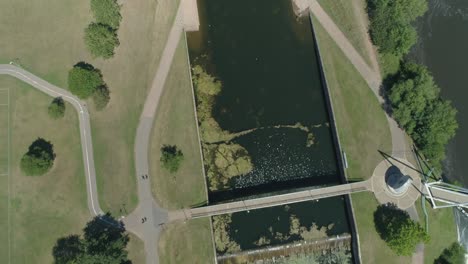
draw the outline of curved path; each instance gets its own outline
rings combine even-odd
[[[68,91],[51,84],[31,73],[11,64],[0,64],[0,74],[6,74],[21,80],[43,92],[53,97],[60,97],[71,104],[76,110],[79,117],[80,133],[84,165],[86,176],[86,181],[88,200],[88,207],[91,214],[95,216],[99,215],[103,213],[99,205],[97,193],[96,181],[91,134],[89,115],[86,105],[80,99],[73,95]]]

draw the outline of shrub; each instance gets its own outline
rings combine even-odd
[[[51,103],[48,108],[48,115],[54,119],[62,118],[64,116],[65,112],[65,104],[62,98],[60,97],[56,97]]]
[[[174,145],[164,145],[161,149],[161,156],[160,160],[162,164],[162,167],[168,170],[172,173],[176,172],[179,168],[181,163],[183,160],[183,153]]]
[[[91,10],[92,10],[97,23],[108,25],[114,29],[118,29],[121,19],[120,11],[120,7],[116,0],[91,0]]]
[[[55,158],[55,154],[53,151],[53,145],[49,142],[39,137],[37,140],[33,142],[29,148],[27,153],[23,155],[20,164],[21,169],[26,175],[31,176],[41,175],[47,172],[52,166]]]
[[[448,248],[444,249],[444,250],[441,255],[435,262],[437,264],[461,264],[465,263],[465,258],[466,250],[460,243],[456,242],[453,242]]]
[[[110,99],[110,95],[107,86],[103,85],[99,86],[93,93],[93,99],[95,106],[97,110],[101,110],[105,108],[107,105]]]
[[[111,58],[114,54],[114,49],[119,45],[119,41],[115,30],[109,26],[104,24],[95,23],[91,23],[85,31],[85,42],[91,54],[95,57],[101,57],[105,59]]]
[[[96,89],[100,86],[105,85],[101,75],[99,71],[92,66],[88,64],[82,62],[75,65],[70,71],[68,77],[68,85],[71,92],[79,97],[83,99],[87,98],[93,94]]]
[[[429,241],[429,236],[420,225],[420,224],[410,219],[410,218],[407,212],[399,209],[393,204],[383,204],[385,205],[380,205],[374,213],[374,221],[376,229],[380,236],[397,255],[402,255],[409,256],[414,252],[416,245],[421,242],[425,243]]]

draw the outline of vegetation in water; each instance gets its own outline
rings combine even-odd
[[[465,263],[465,256],[467,252],[465,248],[459,243],[457,242],[453,242],[448,248],[444,249],[444,250],[440,256],[435,262],[435,263],[440,264],[460,264]]]
[[[417,40],[417,33],[411,24],[417,18],[421,16],[426,12],[428,8],[426,0],[368,0],[368,8],[370,20],[370,33],[372,40],[382,53],[391,53],[399,57],[400,57],[407,53]]]
[[[228,183],[231,178],[248,173],[252,170],[252,165],[251,160],[246,149],[238,144],[230,143],[221,143],[219,144],[203,144],[204,156],[205,160],[208,165],[206,170],[207,176],[210,180],[210,190],[217,190],[229,188]]]
[[[104,85],[104,80],[103,82],[102,76],[99,70],[95,68],[91,65],[83,62],[80,62],[73,67],[69,72],[68,77],[68,86],[70,91],[81,99],[85,99],[92,95],[98,87]]]
[[[412,138],[417,146],[424,155],[432,161],[433,165],[438,165],[445,156],[445,146],[455,135],[458,124],[456,120],[456,109],[451,105],[450,101],[444,100],[440,98],[440,89],[435,83],[428,69],[424,66],[412,63],[405,63],[396,78],[395,82],[391,88],[388,95],[393,111],[393,116]]]
[[[429,236],[421,226],[420,224],[412,220],[407,212],[398,208],[393,204],[383,204],[385,205],[380,205],[374,213],[374,221],[376,230],[380,236],[397,255],[408,256],[412,255],[416,247],[416,245],[422,242],[426,243],[429,242]]]
[[[230,179],[249,173],[253,168],[252,162],[248,152],[245,148],[240,145],[233,142],[235,138],[240,137],[261,129],[282,128],[286,128],[299,129],[307,134],[305,145],[309,147],[316,143],[311,129],[322,125],[319,125],[307,127],[299,123],[292,125],[278,125],[254,128],[234,133],[222,129],[214,118],[212,113],[216,97],[222,90],[222,83],[214,77],[209,75],[201,66],[197,65],[191,69],[196,98],[197,112],[204,156],[205,169],[209,183],[209,187],[211,191],[230,189],[229,183]]]
[[[216,250],[223,253],[231,253],[241,251],[240,245],[231,239],[229,225],[232,221],[232,214],[226,214],[212,217],[213,223],[214,237]]]
[[[179,149],[174,145],[164,145],[161,149],[161,156],[160,160],[161,162],[161,166],[169,171],[169,172],[174,173],[179,169],[180,165],[184,158],[182,151]]]
[[[54,119],[58,119],[63,117],[65,113],[65,104],[62,98],[60,97],[56,97],[58,98],[54,98],[48,108],[48,113],[50,117]]]
[[[295,235],[299,235],[302,239],[307,241],[311,241],[328,237],[327,232],[328,231],[332,228],[333,228],[333,224],[328,227],[324,226],[320,228],[314,223],[312,225],[309,229],[305,226],[301,226],[299,218],[295,215],[291,215],[290,218],[290,229],[289,234],[290,236]]]
[[[83,230],[84,232],[83,236],[75,235],[71,235],[58,239],[56,244],[53,249],[52,254],[54,259],[54,263],[58,264],[81,263],[94,263],[111,264],[132,263],[128,258],[128,253],[126,249],[129,239],[122,224],[114,219],[108,214],[101,216],[97,216],[89,222]]]
[[[28,176],[33,176],[42,175],[49,171],[53,165],[55,157],[55,154],[53,150],[53,145],[49,142],[41,138],[37,138],[30,146],[27,153],[24,154],[21,160],[20,165],[21,170]]]
[[[212,115],[212,111],[216,96],[221,92],[221,82],[205,72],[201,66],[196,66],[192,69],[193,73],[193,81],[196,93],[198,119],[200,127],[201,137],[204,154],[205,167],[211,191],[229,188],[228,184],[229,178],[249,173],[252,169],[252,163],[247,150],[240,145],[231,142],[226,143],[234,137],[228,131],[222,130]]]

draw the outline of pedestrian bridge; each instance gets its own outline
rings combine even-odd
[[[347,194],[365,191],[372,191],[370,180],[358,182],[313,189],[312,189],[284,194],[268,196],[269,197],[256,198],[207,206],[180,210],[169,213],[169,219],[171,220],[190,219],[232,213],[282,205],[313,200],[316,200],[325,198],[339,196]]]

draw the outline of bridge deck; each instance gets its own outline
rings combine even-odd
[[[362,182],[351,183],[302,191],[285,194],[277,195],[261,198],[257,198],[207,206],[189,209],[180,210],[168,213],[171,220],[179,220],[203,217],[245,211],[294,203],[331,197],[343,195],[358,192],[371,190],[371,185],[369,181],[360,181]]]

